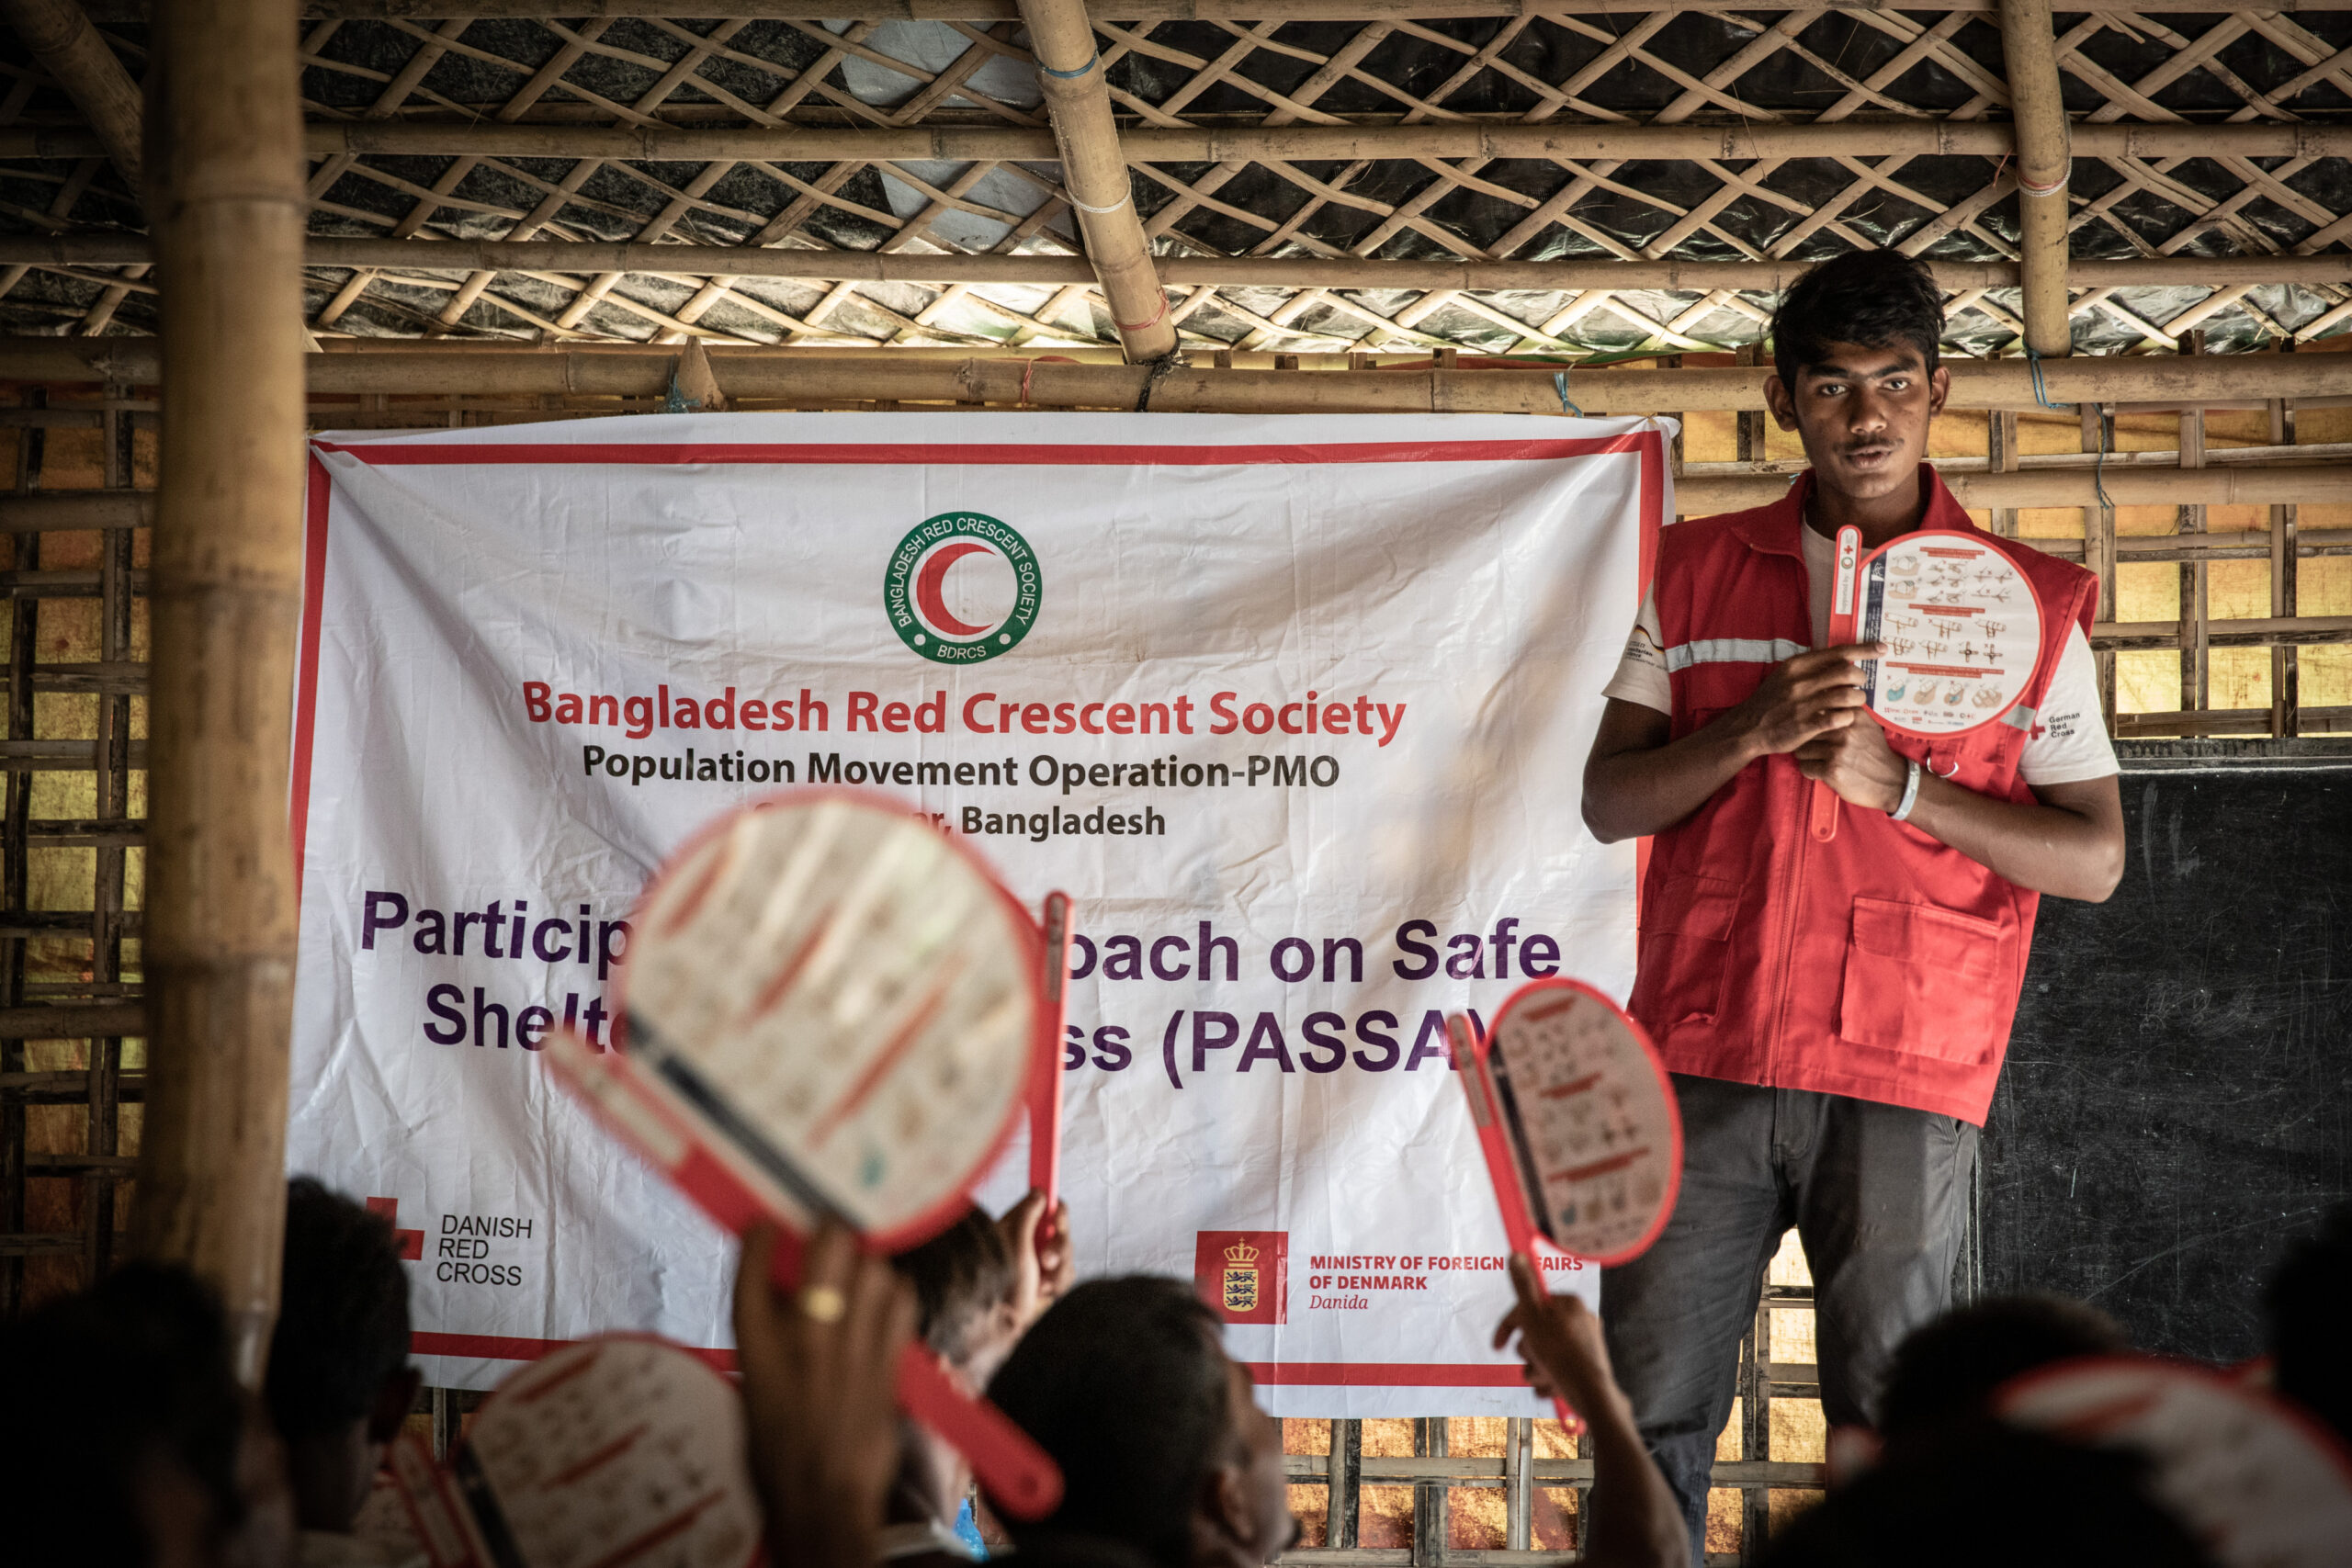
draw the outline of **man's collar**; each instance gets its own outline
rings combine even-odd
[[[1770,505],[1739,515],[1731,528],[1751,549],[1802,558],[1805,507],[1815,482],[1810,468],[1798,475],[1781,498]],[[1926,501],[1918,528],[1974,532],[1975,525],[1931,464],[1924,462],[1919,466]]]

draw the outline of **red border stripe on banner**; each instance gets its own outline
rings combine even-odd
[[[289,802],[296,908],[300,908],[310,802],[321,626],[326,562],[326,542],[331,488],[329,472],[313,452],[309,460],[305,513],[305,547]]]
[[[415,1355],[443,1356],[464,1359],[533,1361],[577,1341],[427,1331],[413,1332],[411,1352]],[[737,1354],[731,1349],[679,1346],[683,1349],[718,1371],[731,1375],[737,1371]]]
[[[1642,443],[1657,441],[1655,431],[1602,438],[1207,446],[934,443],[929,444],[356,444],[314,443],[315,450],[347,454],[372,466],[461,465],[793,465],[1137,466],[1207,467],[1285,464],[1531,461],[1642,451]]]
[[[1525,1371],[1521,1364],[1445,1364],[1313,1362],[1246,1362],[1255,1382],[1261,1385],[1405,1387],[1526,1387]]]
[[[1245,1362],[1255,1382],[1266,1386],[1474,1387],[1523,1387],[1524,1371],[1518,1363],[1457,1364],[1302,1362]],[[426,1331],[412,1335],[412,1354],[480,1359],[533,1361],[575,1341]],[[734,1350],[686,1347],[689,1352],[725,1373],[738,1371]]]

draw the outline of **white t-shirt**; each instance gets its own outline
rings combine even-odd
[[[2079,625],[2070,627],[2062,655],[2020,759],[2020,775],[2029,785],[2056,784],[2104,777],[2120,772],[2102,718],[2095,660]],[[1603,692],[1606,697],[1634,703],[1670,715],[1673,710],[1670,682],[1664,657],[1659,622],[1653,594],[1645,600],[1617,671]],[[1815,648],[1826,643],[1836,542],[1806,525],[1801,529],[1807,571],[1813,639]]]

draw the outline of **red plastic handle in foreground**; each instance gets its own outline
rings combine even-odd
[[[597,1118],[722,1226],[740,1233],[761,1220],[777,1224],[770,1273],[774,1285],[787,1292],[797,1289],[806,1243],[727,1164],[706,1150],[639,1078],[630,1059],[618,1052],[596,1052],[569,1030],[551,1032],[545,1060],[560,1082],[582,1096]],[[1002,1512],[1023,1519],[1046,1517],[1059,1506],[1064,1482],[1053,1460],[1000,1411],[957,1389],[926,1348],[910,1345],[899,1364],[895,1392],[899,1405],[959,1449]]]
[[[1456,1013],[1447,1020],[1456,1065],[1472,1109],[1474,1123],[1498,1200],[1510,1251],[1526,1260],[1540,1284],[1544,1281],[1542,1264],[1546,1256],[1559,1255],[1561,1251],[1535,1229],[1503,1124],[1500,1104],[1487,1064],[1486,1041],[1476,1034],[1464,1016]],[[1564,1399],[1555,1395],[1553,1402],[1565,1430],[1571,1435],[1584,1431],[1584,1424]]]
[[[987,1401],[970,1398],[953,1383],[937,1359],[922,1345],[909,1344],[899,1365],[896,1391],[899,1407],[941,1436],[965,1456],[994,1507],[1016,1517],[1034,1520],[1048,1517],[1059,1506],[1064,1481],[1054,1461],[1009,1418]]]
[[[1063,1089],[1064,1028],[1070,925],[1070,902],[1067,895],[1057,890],[1046,897],[1043,907],[1044,989],[1046,1019],[1050,1027],[1051,1049],[1037,1061],[1030,1094],[1030,1187],[1045,1195],[1045,1214],[1039,1228],[1050,1227],[1058,1195]]]
[[[1836,564],[1827,631],[1828,647],[1843,646],[1853,639],[1857,620],[1857,587],[1860,551],[1860,529],[1849,525],[1838,529],[1836,538]],[[1810,830],[1815,840],[1825,842],[1834,840],[1838,830],[1840,799],[1826,784],[1815,780],[1811,798]]]
[[[1812,784],[1810,828],[1812,837],[1817,841],[1827,842],[1835,839],[1838,824],[1840,798],[1826,784],[1816,780]]]
[[[921,1343],[910,1343],[900,1355],[894,1391],[899,1407],[931,1428],[965,1456],[977,1477],[1001,1512],[1023,1519],[1044,1518],[1058,1506],[1065,1486],[1057,1465],[1028,1435],[991,1404],[966,1393],[949,1377],[936,1357]],[[770,1275],[778,1289],[797,1290],[806,1240],[778,1230]]]

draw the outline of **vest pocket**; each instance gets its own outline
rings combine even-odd
[[[1645,899],[1640,920],[1640,960],[1631,1010],[1640,1019],[1668,1032],[1683,1024],[1709,1022],[1717,1015],[1728,968],[1728,942],[1739,903],[1740,885],[1729,879],[1689,874],[1668,877],[1654,899]]]
[[[1838,1027],[1839,1036],[1849,1042],[1972,1066],[1984,1062],[1992,1051],[2009,1000],[2000,982],[2005,966],[2005,929],[2001,923],[1928,905],[1858,897],[1853,905],[1852,935],[1844,970]]]

